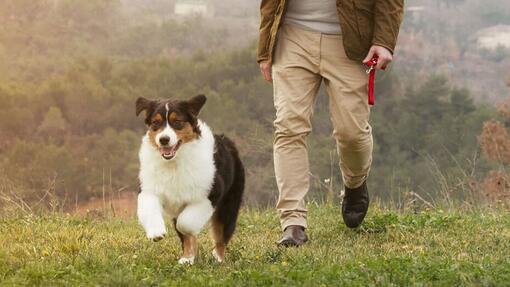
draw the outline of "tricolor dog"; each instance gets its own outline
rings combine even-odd
[[[198,252],[197,235],[207,223],[211,222],[211,231],[215,246],[213,254],[217,261],[223,262],[225,257],[225,249],[234,232],[244,189],[245,177],[244,168],[234,143],[224,135],[214,135],[209,127],[197,117],[206,101],[206,96],[200,95],[187,101],[169,100],[150,100],[140,97],[136,102],[136,116],[145,110],[145,123],[148,127],[148,131],[143,137],[139,153],[140,167],[139,177],[141,190],[138,199],[137,215],[146,232],[147,237],[154,241],[161,240],[166,234],[164,214],[170,218],[181,241],[183,251],[179,263],[193,264]]]

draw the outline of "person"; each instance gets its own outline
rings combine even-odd
[[[307,242],[307,213],[304,198],[309,189],[309,168],[306,139],[311,130],[311,120],[315,99],[323,80],[329,99],[330,115],[334,130],[333,134],[340,157],[340,167],[345,190],[342,206],[342,216],[345,224],[351,228],[358,227],[362,222],[369,207],[369,195],[366,183],[372,160],[373,139],[369,118],[370,110],[367,97],[368,77],[364,63],[368,63],[375,56],[379,57],[375,69],[385,69],[391,61],[403,16],[404,0],[262,0],[260,7],[261,18],[257,57],[261,72],[265,79],[273,83],[274,103],[276,111],[274,142],[274,166],[279,195],[277,205],[284,237],[277,243],[284,246],[299,246]]]

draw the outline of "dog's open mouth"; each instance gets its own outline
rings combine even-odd
[[[178,143],[172,146],[164,146],[159,148],[159,150],[163,158],[167,160],[174,158],[181,144],[181,142],[179,139]]]

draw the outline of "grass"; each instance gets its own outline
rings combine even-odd
[[[310,204],[309,227],[310,243],[302,248],[285,249],[276,247],[275,242],[280,234],[276,213],[272,210],[243,210],[236,234],[230,246],[226,264],[216,264],[211,255],[212,245],[206,231],[201,235],[200,260],[193,266],[176,265],[180,249],[177,239],[172,232],[169,237],[158,243],[149,242],[135,220],[77,218],[60,214],[39,216],[29,215],[0,219],[0,286],[24,285],[61,286],[244,286],[410,286],[510,286],[510,213],[503,211],[456,213],[430,211],[414,214],[398,213],[372,208],[362,228],[350,231],[342,224],[339,207]]]

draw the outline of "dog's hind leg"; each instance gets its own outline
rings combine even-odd
[[[215,246],[212,254],[213,254],[214,258],[220,263],[224,262],[225,254],[226,244],[224,241],[224,227],[222,223],[220,222],[215,214],[212,219],[211,224],[211,233]]]
[[[228,192],[221,200],[218,204],[212,218],[211,229],[212,236],[215,243],[215,248],[213,251],[213,255],[219,263],[223,262],[225,257],[226,247],[232,236],[235,230],[237,220],[244,190],[245,178],[244,168],[240,160],[236,159],[236,174],[233,182]]]

